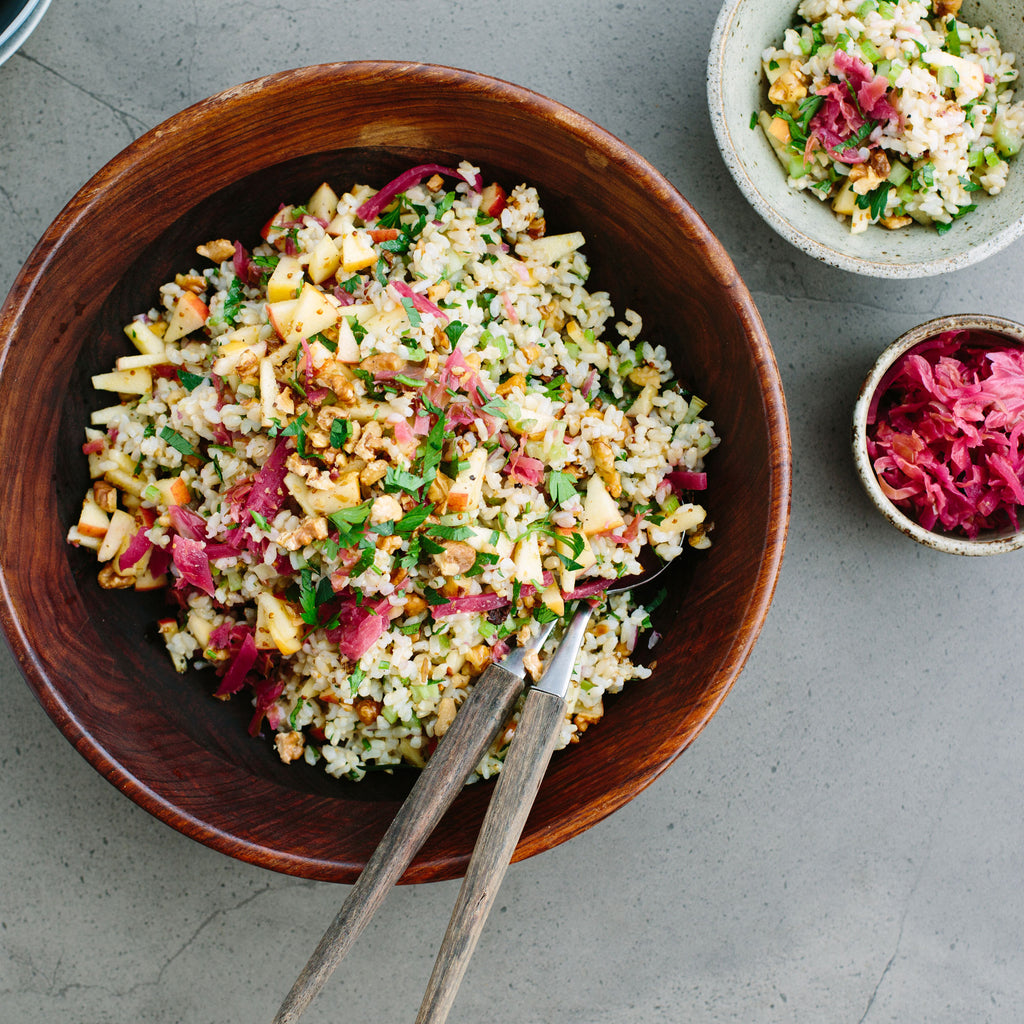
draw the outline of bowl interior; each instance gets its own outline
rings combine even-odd
[[[591,284],[609,289],[619,315],[628,306],[643,312],[647,338],[665,345],[679,372],[709,401],[723,442],[715,457],[707,498],[716,525],[713,549],[682,560],[657,615],[656,671],[650,680],[628,688],[581,745],[557,754],[516,853],[519,859],[561,842],[613,811],[653,779],[691,742],[724,698],[754,642],[770,600],[784,545],[789,498],[789,449],[784,402],[772,354],[756,311],[726,255],[685,201],[640,158],[586,120],[542,97],[483,76],[432,66],[374,63],[303,68],[241,86],[175,116],[133,144],[83,188],[33,250],[0,316],[5,345],[0,366],[0,490],[5,508],[32,509],[20,528],[0,534],[3,625],[13,650],[47,712],[97,769],[159,818],[212,847],[264,866],[309,877],[351,882],[371,853],[410,785],[407,773],[376,774],[357,784],[333,780],[314,767],[281,764],[268,741],[248,738],[244,703],[213,701],[209,675],[176,675],[153,632],[163,599],[97,588],[95,559],[63,542],[88,482],[81,434],[95,401],[88,379],[128,350],[121,326],[154,301],[158,284],[195,263],[194,245],[223,236],[254,244],[259,227],[282,201],[303,201],[320,182],[382,184],[414,162],[472,160],[508,187],[525,180],[538,186],[551,230],[582,228],[593,269]],[[450,877],[464,871],[492,786],[468,786],[407,872],[405,882]]]
[[[726,164],[743,193],[766,221],[789,241],[825,263],[858,273],[891,278],[918,277],[941,273],[979,261],[1006,246],[1024,231],[1024,173],[1012,160],[1007,186],[998,196],[981,196],[977,209],[942,236],[917,224],[899,232],[873,228],[854,236],[833,214],[830,207],[805,191],[797,192],[787,186],[785,173],[762,131],[750,128],[751,116],[768,103],[760,55],[767,47],[780,45],[785,30],[793,23],[797,3],[774,0],[730,0],[719,15],[709,63],[709,100],[715,133]],[[997,31],[1003,51],[1021,54],[1024,49],[1024,0],[965,0],[960,18],[973,25],[989,24]]]
[[[966,555],[983,555],[1004,553],[1024,547],[1024,531],[1010,528],[985,532],[974,539],[926,529],[892,502],[881,488],[868,453],[867,443],[869,424],[874,408],[891,383],[899,360],[925,342],[946,332],[963,330],[982,332],[997,335],[1006,347],[1024,347],[1024,326],[1008,319],[987,315],[957,314],[934,319],[905,332],[882,353],[865,380],[854,408],[853,427],[853,452],[856,469],[871,500],[891,524],[908,536],[922,544],[947,553]]]

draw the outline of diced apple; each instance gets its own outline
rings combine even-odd
[[[302,647],[302,619],[290,604],[268,592],[262,592],[257,599],[257,619],[255,631],[255,641],[258,649],[267,650],[276,649],[286,656],[294,654]]]
[[[164,338],[165,342],[175,341],[186,336],[204,325],[209,315],[209,308],[194,292],[184,291],[175,304]]]
[[[311,253],[307,270],[310,278],[314,283],[319,284],[333,276],[340,266],[341,257],[337,247],[330,235],[326,235],[316,245]]]
[[[703,523],[706,517],[706,511],[701,505],[689,504],[682,504],[673,512],[664,518],[656,528],[667,533],[682,533],[692,529]]]
[[[539,549],[537,533],[531,533],[516,544],[513,553],[514,573],[515,579],[524,584],[533,584],[537,586],[542,586],[543,569]]]
[[[275,403],[278,393],[278,385],[276,379],[274,365],[270,357],[265,357],[260,360],[260,392],[262,419],[262,426],[269,427],[274,426],[275,410]]]
[[[100,561],[106,562],[117,554],[135,531],[135,522],[129,514],[121,510],[116,510],[110,518],[110,522],[97,556]]]
[[[67,535],[67,540],[70,544],[98,551],[101,543],[101,538],[81,534],[76,525],[72,525]]]
[[[152,390],[152,375],[148,367],[126,370],[117,370],[92,376],[93,387],[98,390],[109,391],[124,394],[146,394]]]
[[[468,465],[459,472],[448,493],[446,508],[450,513],[463,513],[477,508],[480,504],[488,453],[485,448],[474,448],[467,457]]]
[[[217,358],[213,364],[213,371],[220,376],[225,376],[235,371],[242,357],[248,353],[258,359],[266,355],[267,346],[265,341],[259,340],[260,328],[256,325],[248,325],[221,336]]]
[[[106,426],[113,422],[129,411],[125,406],[120,404],[92,411],[90,414],[90,424],[97,427],[102,426]]]
[[[110,521],[108,514],[95,502],[90,491],[85,498],[77,527],[79,533],[84,536],[89,536],[102,539],[108,532]]]
[[[269,320],[279,338],[283,340],[287,337],[298,301],[298,299],[293,298],[267,304],[266,308]]]
[[[548,609],[556,615],[560,616],[564,614],[565,608],[564,599],[560,590],[558,584],[552,583],[541,592],[541,600]]]
[[[134,321],[125,326],[124,330],[141,354],[162,354],[165,348],[163,339],[152,331],[149,326],[139,321]]]
[[[128,370],[155,366],[167,363],[167,358],[163,351],[157,353],[132,355],[119,357],[116,361],[116,370]]]
[[[527,238],[516,244],[516,252],[525,258],[530,258],[549,265],[569,256],[584,244],[585,238],[581,232],[572,232],[564,234],[546,236],[536,239]]]
[[[290,493],[307,516],[327,516],[344,508],[348,508],[360,504],[362,500],[357,471],[351,471],[341,475],[331,490],[316,490],[309,487],[302,478],[295,474],[289,473],[284,481]]]
[[[652,412],[655,398],[658,392],[658,388],[653,385],[645,385],[635,399],[628,411],[631,416],[648,416]]]
[[[283,206],[266,222],[261,230],[261,237],[269,242],[271,235],[279,231],[283,230],[285,224],[288,224],[294,221],[294,208],[291,204]]]
[[[274,303],[294,298],[303,280],[303,266],[297,258],[286,255],[281,257],[267,283],[267,302]]]
[[[579,530],[568,528],[556,528],[555,553],[563,557],[559,570],[561,590],[565,593],[571,592],[575,587],[577,573],[592,567],[596,560],[593,550],[586,535]],[[579,568],[570,568],[565,560],[575,564]]]
[[[146,486],[139,478],[135,477],[131,469],[127,470],[117,468],[107,470],[103,475],[103,479],[128,494],[141,498]]]
[[[158,577],[153,575],[149,568],[147,558],[146,563],[136,570],[135,576],[134,589],[137,591],[149,591],[162,589],[166,587],[168,582],[167,574],[163,574]]]
[[[851,217],[856,207],[856,195],[853,189],[853,184],[848,178],[832,201],[832,208],[836,213]]]
[[[343,315],[338,324],[338,331],[337,348],[333,356],[339,363],[354,364],[360,362],[361,358],[360,348],[347,318]]]
[[[207,648],[213,629],[213,624],[194,609],[189,611],[187,622],[189,631],[196,639],[201,649]]]
[[[504,188],[499,183],[491,183],[481,191],[480,212],[497,219],[506,206],[507,194]]]
[[[373,265],[377,259],[377,254],[364,233],[358,232],[352,232],[343,236],[342,240],[341,259],[342,268],[348,273],[352,273]]]
[[[320,289],[308,283],[299,295],[292,317],[288,333],[285,338],[286,342],[307,339],[338,323],[338,309]]]
[[[166,507],[187,505],[191,499],[190,489],[184,479],[180,475],[172,478],[166,478],[156,481],[155,485],[160,493],[160,503]]]
[[[337,211],[339,197],[330,185],[324,181],[315,191],[306,205],[309,215],[320,219],[329,223],[334,217]]]
[[[624,521],[616,501],[610,495],[600,477],[595,475],[589,478],[583,504],[583,512],[581,522],[581,530],[585,535],[591,536],[624,526]]]

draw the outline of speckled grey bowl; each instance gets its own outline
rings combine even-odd
[[[902,335],[882,353],[865,380],[854,409],[853,426],[853,457],[858,474],[871,500],[888,521],[907,536],[933,549],[947,553],[965,555],[984,555],[1004,553],[1024,548],[1024,530],[995,532],[980,535],[975,540],[925,529],[895,506],[881,489],[867,450],[867,432],[869,412],[873,400],[880,387],[884,387],[886,374],[900,357],[921,343],[947,331],[970,330],[989,332],[1004,337],[1009,345],[1024,346],[1024,325],[997,316],[958,314],[934,319],[911,329]]]
[[[27,0],[23,3],[18,0],[8,0],[0,3],[0,65],[21,47],[36,27],[48,8],[51,0]]]
[[[784,172],[762,131],[750,129],[751,116],[767,102],[760,57],[766,47],[777,44],[793,21],[798,0],[727,0],[720,11],[711,45],[708,72],[708,94],[711,119],[724,160],[744,195],[774,229],[808,254],[832,266],[870,276],[889,278],[914,278],[945,273],[977,262],[1001,250],[1024,233],[1024,157],[1012,164],[1007,187],[997,196],[979,198],[978,208],[943,236],[918,224],[898,231],[872,229],[855,236],[836,218],[827,204],[806,193],[789,189]],[[965,0],[960,18],[971,24],[989,24],[997,31],[1004,51],[1020,54],[1018,69],[1024,58],[1024,0]]]

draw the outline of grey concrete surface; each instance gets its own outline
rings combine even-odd
[[[774,605],[752,658],[718,716],[669,773],[613,817],[566,845],[511,869],[451,1017],[453,1024],[498,1021],[520,1024],[970,1024],[1024,1019],[1024,760],[1019,597],[1024,555],[964,560],[923,550],[882,522],[858,487],[846,446],[856,388],[879,350],[901,330],[939,313],[985,311],[1024,320],[1024,243],[954,277],[885,284],[818,266],[772,233],[745,204],[717,156],[705,103],[705,62],[717,4],[686,0],[396,0],[290,3],[249,0],[113,3],[55,0],[38,30],[0,72],[0,290],[5,295],[31,245],[79,186],[130,140],[187,104],[259,74],[329,60],[379,57],[433,61],[485,71],[552,96],[594,119],[650,159],[690,199],[722,240],[751,289],[773,339],[791,411],[795,485],[790,542]],[[93,771],[45,717],[5,649],[0,656],[0,1024],[236,1024],[268,1021],[347,890],[273,874],[215,854],[146,815]],[[446,883],[397,889],[307,1016],[308,1023],[412,1021],[458,886]],[[7,509],[0,529],[16,529],[21,510]]]

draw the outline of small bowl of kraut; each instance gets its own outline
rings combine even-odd
[[[984,315],[952,315],[934,319],[908,331],[885,350],[866,378],[854,410],[853,451],[857,471],[871,500],[889,521],[912,539],[939,551],[964,555],[999,554],[1024,546],[1024,325],[999,317]]]
[[[725,162],[744,195],[771,226],[796,246],[828,265],[883,278],[913,278],[949,272],[993,255],[1024,233],[1024,164],[1017,158],[1024,138],[1024,94],[1018,89],[1020,51],[1024,45],[1024,1],[1009,0],[729,0],[719,15],[709,63],[709,102],[715,133]]]
[[[724,699],[758,632],[775,584],[788,516],[789,453],[784,400],[765,328],[727,255],[687,202],[639,156],[586,119],[528,90],[466,71],[416,64],[369,62],[298,68],[229,90],[176,115],[132,144],[75,197],[30,256],[2,312],[1,500],[23,523],[0,534],[4,627],[31,684],[55,722],[102,773],[158,817],[213,847],[273,869],[351,883],[483,671],[582,600],[598,600],[557,752],[518,851],[521,858],[567,839],[628,800],[682,752]],[[405,880],[447,878],[463,870],[517,723],[513,713]],[[608,585],[640,570],[649,554],[672,562],[660,592],[603,598]]]

